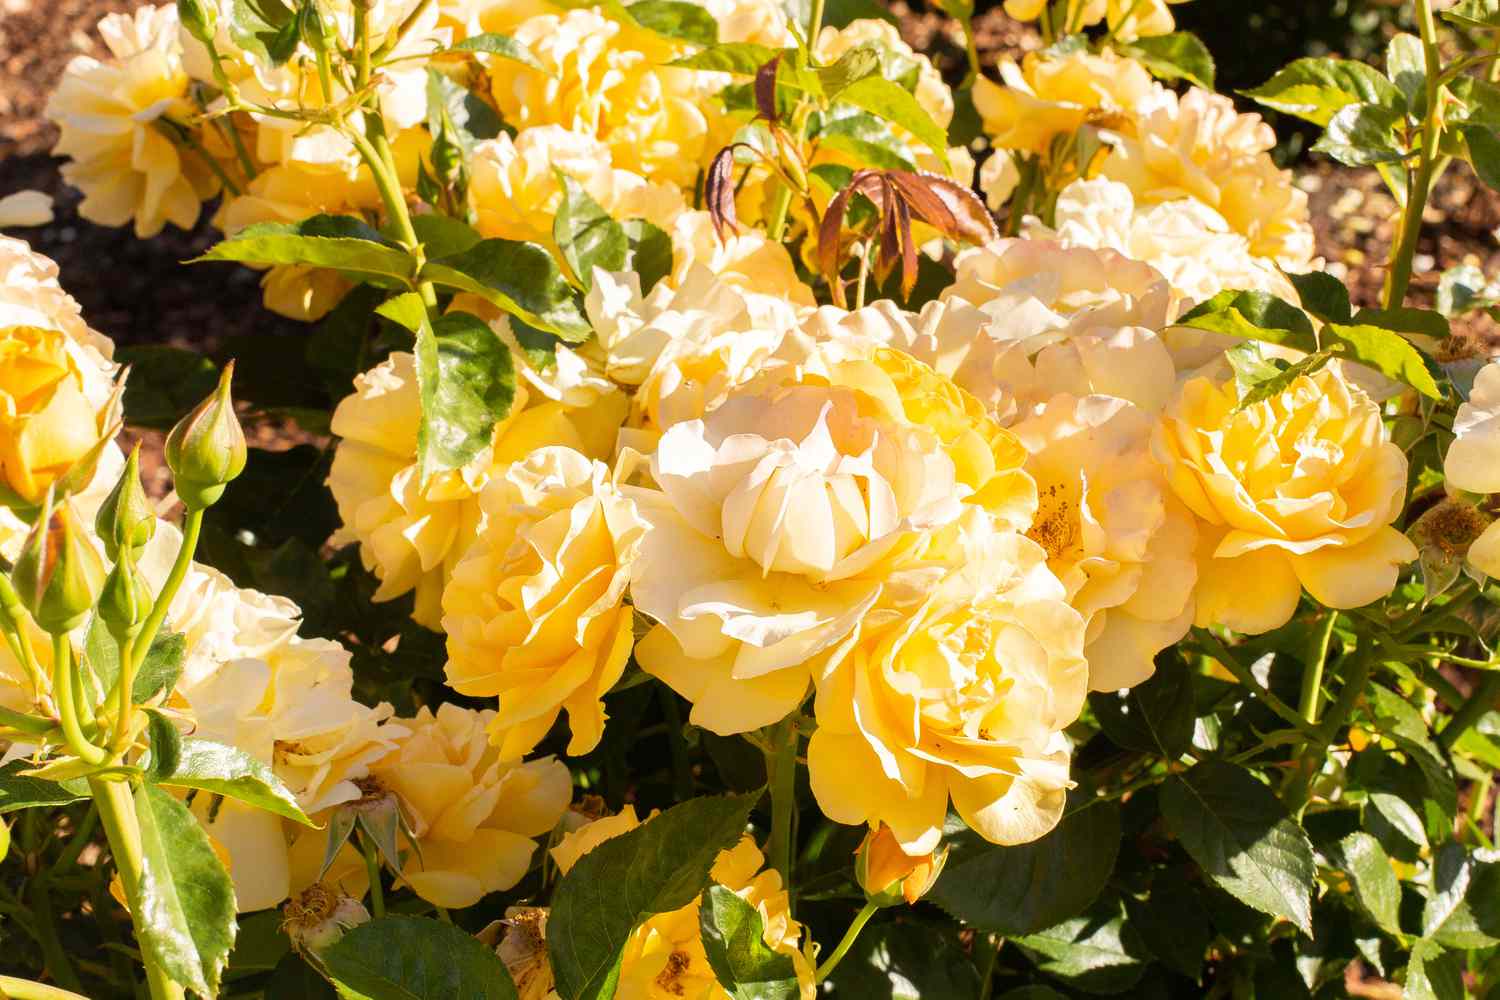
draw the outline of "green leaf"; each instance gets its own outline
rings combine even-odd
[[[1180,868],[1161,872],[1142,901],[1127,897],[1126,904],[1130,921],[1150,951],[1170,968],[1194,980],[1201,978],[1206,953],[1214,936],[1214,929],[1207,909],[1196,886]]]
[[[839,101],[862,109],[906,130],[935,153],[946,170],[948,165],[946,134],[919,104],[913,94],[892,81],[876,76],[870,76],[853,83],[839,94]]]
[[[277,965],[266,986],[264,997],[268,1000],[337,1000],[337,994],[333,987],[301,956],[294,952],[286,955]]]
[[[134,679],[132,690],[132,696],[135,703],[142,704],[165,692],[170,692],[176,685],[183,671],[186,648],[186,637],[181,633],[158,634],[154,640]]]
[[[1412,806],[1399,796],[1388,792],[1373,791],[1369,795],[1367,801],[1369,808],[1373,808],[1392,830],[1417,847],[1425,847],[1427,843],[1424,824]]]
[[[562,1000],[603,1000],[613,995],[618,980],[622,950],[634,928],[648,917],[687,906],[707,885],[711,868],[719,853],[738,842],[758,794],[697,798],[677,805],[624,834],[601,844],[582,856],[556,888],[548,921],[548,951]]]
[[[580,309],[572,288],[551,254],[540,245],[497,239],[486,239],[460,254],[449,255],[430,262],[423,268],[422,277],[443,285],[476,294],[535,328],[557,335],[569,343],[581,343],[593,333]]]
[[[315,825],[304,813],[296,798],[267,765],[237,748],[201,738],[188,738],[181,741],[176,766],[168,769],[158,767],[153,747],[152,772],[154,780],[164,785],[196,789],[231,798],[308,826]]]
[[[637,24],[660,35],[683,40],[700,46],[715,46],[718,42],[718,25],[712,14],[704,7],[686,0],[639,0],[624,8]]]
[[[1303,274],[1289,274],[1289,279],[1298,293],[1302,308],[1310,314],[1325,322],[1349,323],[1352,319],[1352,309],[1348,288],[1342,281],[1324,271],[1314,271]]]
[[[690,55],[679,58],[667,64],[672,67],[729,73],[733,75],[753,77],[758,70],[778,54],[778,50],[754,43],[744,42],[731,42],[712,46]]]
[[[623,271],[627,263],[629,243],[624,227],[612,218],[579,183],[559,170],[556,174],[562,193],[553,223],[553,236],[566,263],[585,292],[592,288],[594,267],[599,267],[611,272]]]
[[[166,776],[170,776],[177,768],[181,761],[183,740],[172,721],[158,711],[147,709],[150,756],[146,773],[148,780],[159,782]]]
[[[1336,113],[1350,105],[1365,104],[1397,109],[1403,104],[1401,94],[1389,80],[1373,67],[1359,61],[1328,58],[1303,58],[1295,61],[1276,73],[1267,83],[1242,93],[1263,106],[1310,121],[1321,126],[1327,126]]]
[[[655,285],[671,273],[673,266],[673,251],[670,236],[660,228],[644,220],[628,220],[623,224],[629,245],[626,269],[633,271],[639,276],[642,294],[648,294]]]
[[[350,929],[336,942],[320,952],[319,957],[342,995],[351,1000],[515,1000],[517,993],[509,972],[494,952],[451,922],[393,914]]]
[[[1321,336],[1324,348],[1337,352],[1339,357],[1357,362],[1373,369],[1389,378],[1406,384],[1429,398],[1441,400],[1444,394],[1438,380],[1447,378],[1439,366],[1398,333],[1370,325],[1349,325],[1330,323],[1324,327]]]
[[[1300,378],[1313,374],[1325,366],[1333,358],[1329,352],[1320,351],[1309,355],[1292,364],[1279,358],[1266,359],[1265,364],[1275,373],[1266,377],[1257,376],[1240,378],[1242,389],[1236,410],[1242,410],[1279,395]],[[1237,351],[1230,351],[1231,363]],[[1241,374],[1237,367],[1237,375]]]
[[[881,922],[877,919],[863,930],[848,953],[821,986],[824,995],[836,1000],[960,1000],[980,996],[980,976],[959,941],[956,926],[923,921]],[[976,950],[984,945],[976,941]]]
[[[1080,913],[1094,901],[1112,873],[1120,846],[1120,810],[1117,802],[1094,802],[1089,791],[1078,789],[1069,795],[1068,810],[1056,828],[1034,843],[1007,847],[991,844],[953,820],[948,831],[951,850],[946,867],[927,898],[958,919],[978,929],[1013,936],[1035,932]]]
[[[449,51],[471,52],[495,55],[518,62],[535,69],[542,70],[543,66],[527,48],[510,36],[494,33],[484,33],[468,37],[452,46]]]
[[[277,0],[234,0],[229,10],[229,31],[231,39],[241,48],[277,66],[287,61],[295,51],[298,43],[296,19],[291,8]]]
[[[1476,29],[1500,30],[1500,0],[1462,0],[1458,4],[1441,14],[1443,18],[1453,23]]]
[[[700,930],[708,961],[720,984],[736,1000],[794,1000],[801,995],[793,958],[770,948],[765,941],[765,926],[758,909],[723,885],[710,885],[704,892],[699,914]]]
[[[1468,994],[1463,982],[1461,953],[1446,952],[1438,942],[1420,939],[1412,948],[1402,994],[1403,1000],[1463,1000]]]
[[[1215,89],[1216,68],[1213,58],[1205,44],[1195,35],[1189,32],[1177,32],[1164,35],[1138,38],[1134,42],[1120,47],[1122,53],[1139,62],[1155,76],[1168,81],[1183,79],[1211,91]]]
[[[1425,109],[1426,69],[1425,54],[1420,38],[1408,33],[1397,33],[1389,42],[1386,55],[1386,74],[1403,96],[1413,117],[1421,118]]]
[[[236,935],[235,900],[230,878],[201,825],[181,802],[155,785],[145,784],[137,789],[134,797],[141,838],[143,869],[139,888],[140,914],[135,930],[143,951],[178,983],[207,997],[214,997]]]
[[[1200,304],[1177,321],[1181,325],[1249,340],[1256,340],[1290,347],[1310,353],[1319,348],[1312,324],[1301,310],[1268,293],[1256,291],[1225,291]]]
[[[361,220],[348,216],[317,215],[297,223],[260,223],[245,228],[234,236],[220,242],[190,263],[223,260],[259,265],[298,264],[335,269],[353,274],[371,275],[407,283],[414,275],[414,261],[407,251],[392,244]]]
[[[1325,133],[1312,147],[1313,151],[1324,153],[1341,163],[1351,166],[1369,166],[1402,161],[1407,151],[1397,140],[1395,129],[1406,119],[1403,113],[1375,104],[1353,104],[1337,112],[1329,122]]]
[[[1192,738],[1196,714],[1192,684],[1185,665],[1180,660],[1167,656],[1159,659],[1156,672],[1144,682],[1123,692],[1097,692],[1090,696],[1090,702],[1102,728],[1111,741],[1122,748],[1176,759],[1186,750]]]
[[[824,95],[830,100],[834,100],[852,84],[880,73],[882,64],[880,48],[872,43],[859,45],[843,53],[832,65],[814,70]]]
[[[475,229],[466,223],[452,217],[436,213],[414,215],[411,220],[413,228],[427,255],[432,258],[465,252],[481,241],[482,237]]]
[[[1138,934],[1126,918],[1119,899],[1098,901],[1088,912],[1031,935],[1017,938],[1015,944],[1044,972],[1086,993],[1121,993],[1135,985],[1143,976],[1150,957]]]
[[[1236,898],[1268,914],[1289,919],[1306,933],[1312,934],[1310,893],[1315,873],[1311,843],[1274,794],[1241,767],[1209,759],[1168,780],[1161,791],[1161,807],[1167,826],[1208,877]]]
[[[1422,937],[1430,939],[1449,947],[1466,949],[1489,947],[1499,942],[1480,926],[1469,904],[1476,882],[1492,891],[1495,887],[1492,880],[1475,880],[1479,867],[1463,845],[1449,841],[1438,850],[1432,864],[1432,887],[1421,914]],[[1493,909],[1493,900],[1486,903]]]
[[[1391,866],[1390,858],[1375,837],[1363,831],[1356,831],[1343,839],[1340,844],[1344,864],[1353,883],[1355,897],[1361,907],[1382,930],[1391,935],[1400,935],[1399,910],[1401,898],[1400,884]]]
[[[1481,126],[1468,126],[1460,130],[1465,141],[1468,153],[1467,159],[1480,179],[1492,189],[1500,189],[1500,139],[1492,128]]]
[[[31,761],[19,758],[0,767],[0,814],[35,807],[63,806],[90,797],[87,781],[80,779],[57,782],[29,776],[19,773],[30,769]]]

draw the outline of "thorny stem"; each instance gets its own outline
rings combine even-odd
[[[874,902],[867,901],[847,930],[837,946],[827,960],[816,969],[815,980],[820,983],[831,974],[854,944],[864,927],[879,908]]]
[[[1334,629],[1339,616],[1337,611],[1331,611],[1318,635],[1317,645],[1312,651],[1312,656],[1303,675],[1299,704],[1299,713],[1309,723],[1317,723],[1323,675]]]
[[[1441,59],[1436,40],[1436,29],[1431,0],[1416,0],[1416,12],[1426,64],[1426,107],[1423,121],[1417,168],[1409,177],[1406,205],[1403,210],[1400,236],[1392,251],[1384,298],[1385,309],[1396,308],[1404,303],[1410,283],[1414,257],[1422,225],[1422,219],[1437,165],[1440,134],[1440,115]]]

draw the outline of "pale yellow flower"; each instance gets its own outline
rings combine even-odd
[[[811,787],[824,814],[838,823],[886,823],[905,852],[919,855],[937,847],[950,803],[969,826],[992,843],[1023,844],[1044,835],[1060,818],[1068,785],[1068,745],[1060,731],[1077,717],[1089,687],[1084,618],[1066,604],[1064,588],[1046,566],[1047,552],[1030,540],[970,515],[949,556],[950,570],[905,608],[882,602],[864,613],[863,626],[850,643],[818,668],[816,710],[818,725],[807,748]]]
[[[1180,639],[1192,625],[1196,532],[1191,512],[1172,494],[1151,455],[1152,419],[1142,409],[1116,397],[1058,395],[1013,429],[1029,452],[1027,470],[1037,482],[1040,508],[1028,535],[1046,549],[1049,566],[1065,586],[1068,601],[1088,622],[1086,653],[1093,690],[1116,690],[1137,685],[1153,674],[1155,654]]]
[[[1082,50],[1053,58],[1031,53],[1019,64],[1007,57],[999,65],[1002,84],[981,75],[974,84],[973,99],[985,131],[997,148],[1047,155],[1055,138],[1075,133],[1085,123],[1114,127],[1128,122],[1135,110],[1158,88],[1142,65],[1107,51],[1096,55]]]
[[[1269,632],[1292,617],[1304,587],[1319,603],[1332,608],[1357,608],[1386,596],[1394,588],[1401,566],[1417,556],[1413,544],[1391,525],[1405,504],[1407,463],[1403,451],[1391,441],[1376,403],[1331,367],[1300,378],[1278,395],[1241,409],[1237,383],[1195,378],[1183,384],[1157,429],[1152,448],[1175,493],[1199,519],[1197,625],[1222,625],[1247,633]]]
[[[61,130],[53,153],[71,158],[61,169],[64,179],[84,193],[79,215],[103,225],[122,226],[133,220],[136,235],[144,239],[158,234],[167,222],[188,230],[196,223],[202,202],[217,192],[219,183],[206,162],[170,137],[172,129],[188,126],[196,110],[187,96],[189,79],[182,66],[176,7],[139,7],[131,14],[110,14],[100,21],[99,30],[113,58],[102,62],[86,55],[72,59],[47,105],[46,114]]]
[[[423,898],[439,906],[456,909],[471,906],[487,894],[511,888],[525,875],[537,846],[536,839],[552,829],[565,812],[572,793],[571,777],[566,767],[550,756],[527,762],[502,758],[485,736],[495,713],[471,711],[447,702],[434,713],[424,706],[415,718],[401,721],[411,730],[396,751],[373,767],[374,778],[400,798],[420,848],[403,869],[403,879]]]
[[[617,995],[623,1000],[676,1000],[685,996],[698,1000],[730,1000],[709,963],[700,933],[700,897],[681,909],[651,917],[632,932],[623,950]],[[765,858],[748,835],[718,855],[710,874],[715,883],[729,889],[757,911],[763,924],[763,943],[794,963],[801,1000],[811,1000],[816,995],[812,966],[802,949],[803,928],[791,916],[789,898],[777,872],[765,867]],[[564,836],[551,855],[565,875],[583,855],[603,842],[639,826],[633,807],[627,805],[622,813],[594,821]],[[546,960],[536,961],[545,948],[545,913],[507,934],[499,952],[512,969],[546,969]],[[531,997],[549,997],[552,981],[549,970],[528,976]]]
[[[795,305],[812,306],[815,300],[812,290],[799,279],[791,256],[782,244],[769,240],[763,231],[745,228],[739,234],[727,233],[722,240],[716,233],[709,215],[706,211],[685,211],[674,220],[670,232],[674,258],[672,280],[675,285],[683,285],[695,268],[702,267],[718,277],[720,281],[760,294],[778,296]]]
[[[581,428],[589,414],[582,410],[576,423],[567,405],[543,398],[534,399],[524,384],[518,383],[513,411],[495,427],[491,446],[464,467],[440,473],[421,484],[416,458],[421,415],[413,355],[400,352],[355,380],[355,392],[337,406],[330,427],[340,440],[328,478],[343,522],[339,540],[360,542],[363,563],[382,581],[373,599],[383,602],[415,590],[414,620],[431,628],[439,627],[442,591],[467,542],[475,535],[481,514],[478,495],[494,472],[544,446],[560,445],[591,453]],[[589,432],[588,441],[603,437]]]
[[[448,662],[445,669],[449,685],[464,695],[499,698],[499,712],[492,721],[491,737],[507,760],[529,753],[566,709],[572,734],[568,754],[585,754],[597,745],[606,719],[602,698],[623,673],[632,646],[633,611],[622,600],[645,527],[631,503],[610,480],[608,467],[567,448],[549,447],[538,450],[493,479],[478,498],[485,515],[480,532],[456,567],[443,595],[443,629],[447,634]]]
[[[1238,113],[1230,99],[1195,87],[1181,97],[1161,87],[1148,108],[1141,108],[1132,127],[1104,135],[1113,148],[1099,168],[1101,176],[1126,184],[1139,207],[1192,198],[1214,210],[1231,229],[1248,239],[1251,252],[1293,272],[1307,270],[1313,257],[1313,236],[1308,217],[1307,196],[1293,184],[1290,172],[1277,168],[1269,153],[1275,144],[1275,133],[1258,115]]]
[[[1444,459],[1444,474],[1449,488],[1483,494],[1500,493],[1500,362],[1490,361],[1476,374],[1469,398],[1461,404],[1454,418],[1453,429],[1455,437]],[[1470,564],[1487,576],[1500,578],[1500,520],[1490,524],[1468,549],[1467,558]]]
[[[978,401],[926,366],[895,350],[878,349],[869,356],[773,366],[702,416],[667,428],[651,458],[651,476],[661,489],[632,491],[648,530],[631,588],[634,606],[660,623],[637,645],[637,661],[694,703],[691,721],[720,734],[740,733],[777,721],[800,703],[807,689],[810,661],[847,641],[881,597],[922,587],[934,570],[924,554],[936,536],[951,529],[968,508],[1024,530],[1035,510],[1034,485],[1020,468],[1025,454],[1015,439],[984,416]]]
[[[1187,0],[1085,0],[1081,4],[1070,3],[1066,9],[1072,19],[1068,24],[1059,26],[1059,30],[1077,31],[1106,21],[1114,37],[1127,42],[1145,36],[1165,35],[1175,31],[1175,22],[1167,5]],[[1005,11],[1016,20],[1037,20],[1048,5],[1047,0],[1005,0]]]

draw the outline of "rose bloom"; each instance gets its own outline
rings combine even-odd
[[[1023,231],[1028,239],[1053,239],[1071,247],[1108,249],[1153,266],[1168,280],[1174,296],[1173,316],[1227,289],[1265,291],[1295,302],[1295,288],[1272,260],[1254,254],[1248,239],[1205,203],[1188,197],[1140,207],[1128,186],[1105,178],[1075,181],[1061,191],[1055,208],[1053,228],[1048,229],[1033,217],[1027,220]]]
[[[1455,437],[1444,459],[1444,474],[1448,488],[1483,494],[1500,493],[1500,363],[1491,361],[1477,372],[1469,399],[1461,404],[1454,418],[1453,429]],[[1468,562],[1488,576],[1500,578],[1500,520],[1490,524],[1468,549]]]
[[[836,823],[887,823],[904,852],[920,855],[938,846],[950,801],[966,824],[990,842],[1024,844],[1044,835],[1060,818],[1068,785],[1068,748],[1060,731],[1077,717],[1089,687],[1089,668],[1083,654],[1085,622],[1065,601],[1065,589],[1047,567],[1047,553],[1037,544],[976,514],[970,514],[943,552],[944,577],[901,603],[885,598],[863,613],[863,624],[847,644],[817,665],[816,729],[808,746],[809,777],[821,810]]]
[[[1019,64],[1006,57],[998,64],[1003,85],[981,76],[976,80],[972,96],[985,130],[997,148],[1048,155],[1054,138],[1076,132],[1083,124],[1118,125],[1155,91],[1156,86],[1142,65],[1108,51],[1096,55],[1080,50],[1057,58],[1030,54]]]
[[[1089,27],[1106,19],[1113,36],[1125,41],[1132,41],[1139,37],[1170,34],[1175,28],[1175,22],[1167,5],[1187,0],[1086,0],[1079,9],[1072,27],[1078,29]],[[1019,20],[1034,20],[1040,17],[1047,4],[1047,0],[1006,0],[1005,9],[1010,16]]]
[[[1176,93],[1160,87],[1151,107],[1142,111],[1132,128],[1103,135],[1113,148],[1099,168],[1100,176],[1123,183],[1131,190],[1137,205],[1146,206],[1190,197],[1213,209],[1233,230],[1248,239],[1251,252],[1293,272],[1309,268],[1314,247],[1306,194],[1293,185],[1291,172],[1278,169],[1268,152],[1275,146],[1275,133],[1258,115],[1237,113],[1231,99],[1195,87],[1179,98]]]
[[[685,996],[698,1000],[728,1000],[730,995],[720,984],[707,958],[700,927],[700,897],[681,909],[651,917],[632,932],[623,950],[616,995],[623,1000],[674,1000]],[[709,875],[715,883],[729,889],[757,911],[764,926],[763,941],[767,947],[793,961],[801,1000],[811,1000],[815,995],[812,963],[801,949],[802,927],[791,916],[789,899],[777,872],[765,867],[765,858],[748,835],[718,855]],[[526,1000],[556,1000],[553,975],[546,954],[547,910],[531,909],[513,920],[497,950]],[[640,826],[633,806],[627,805],[621,813],[597,819],[565,835],[550,853],[564,875],[595,846]]]
[[[702,416],[667,428],[650,460],[651,478],[660,488],[630,491],[649,526],[630,590],[636,608],[659,623],[636,647],[640,665],[693,702],[692,722],[722,735],[745,732],[777,721],[803,701],[812,659],[846,643],[883,596],[922,588],[934,572],[924,555],[936,536],[950,530],[968,508],[1024,531],[1036,507],[1035,486],[1020,468],[1025,455],[1017,440],[984,416],[978,401],[926,366],[895,350],[877,349],[868,356],[773,366]]]
[[[113,58],[102,62],[88,56],[76,56],[68,65],[44,112],[61,130],[53,152],[71,159],[60,168],[64,179],[85,194],[78,213],[93,222],[117,227],[133,221],[137,237],[156,236],[168,222],[190,230],[198,219],[201,203],[218,192],[218,180],[198,154],[179,147],[161,128],[168,121],[186,127],[196,112],[187,95],[189,80],[182,66],[176,7],[139,7],[131,14],[109,14],[97,26]]]
[[[550,124],[522,130],[514,139],[505,134],[475,145],[469,196],[477,214],[477,227],[482,235],[553,246],[553,223],[563,196],[558,171],[577,182],[609,216],[621,220],[642,218],[664,229],[683,208],[682,193],[673,186],[651,183],[628,171],[612,168],[609,148],[592,136]]]
[[[1003,240],[959,254],[955,282],[942,292],[943,313],[924,311],[927,344],[910,348],[980,399],[1003,424],[1022,417],[1056,393],[1113,395],[1126,399],[1153,413],[1167,402],[1176,378],[1176,368],[1158,332],[1167,324],[1171,303],[1170,288],[1155,269],[1111,252],[1065,247],[1050,240]]]
[[[1385,596],[1394,588],[1401,566],[1416,557],[1415,546],[1391,525],[1405,506],[1407,463],[1402,450],[1390,440],[1377,405],[1333,366],[1299,378],[1279,395],[1240,409],[1238,384],[1197,377],[1183,384],[1154,435],[1153,450],[1176,494],[1199,518],[1197,625],[1221,625],[1247,633],[1264,633],[1285,624],[1293,615],[1304,587],[1321,605],[1341,609],[1359,607]]]
[[[462,468],[442,472],[421,483],[416,458],[421,415],[413,355],[401,352],[355,379],[355,392],[336,407],[330,428],[340,438],[328,479],[343,522],[337,541],[358,541],[363,562],[381,581],[373,599],[383,602],[415,590],[414,620],[432,629],[440,624],[442,591],[468,540],[475,535],[481,514],[477,497],[494,472],[546,445],[563,445],[593,456],[587,442],[614,442],[610,427],[594,428],[594,422],[617,425],[622,414],[611,416],[606,406],[580,411],[533,393],[519,381],[511,413],[496,425],[490,446]]]
[[[527,762],[503,758],[486,737],[495,713],[471,711],[446,702],[435,713],[423,706],[415,718],[401,721],[410,731],[395,751],[372,768],[375,779],[400,798],[419,848],[405,864],[402,877],[422,898],[438,906],[459,909],[473,905],[485,895],[513,887],[527,872],[539,838],[559,822],[571,798],[571,777],[566,767],[550,756]]]
[[[521,129],[551,123],[598,138],[610,149],[615,167],[686,189],[695,184],[699,168],[711,152],[707,147],[709,125],[704,110],[713,91],[713,83],[694,71],[663,66],[687,51],[682,44],[609,18],[597,9],[580,9],[530,18],[517,28],[513,37],[536,57],[544,71],[512,63],[492,76],[493,97],[504,119]]]
[[[633,642],[633,611],[622,599],[645,527],[630,500],[611,482],[608,467],[565,447],[544,447],[492,479],[478,498],[485,515],[481,529],[454,571],[442,597],[449,659],[445,669],[449,685],[464,695],[500,698],[490,734],[504,759],[518,758],[534,748],[565,709],[572,733],[568,754],[585,754],[598,744],[606,718],[602,698],[623,673]]]
[[[1086,654],[1093,690],[1116,690],[1136,685],[1153,674],[1155,654],[1182,638],[1192,624],[1196,533],[1193,516],[1171,491],[1151,455],[1152,419],[1146,412],[1123,399],[1107,396],[1055,396],[1013,429],[1029,452],[1027,470],[1037,482],[1040,508],[1028,535],[1046,549],[1049,566],[1065,587],[1068,602],[1088,621]]]

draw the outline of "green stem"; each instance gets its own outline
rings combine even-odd
[[[54,695],[65,742],[71,752],[88,764],[103,764],[108,758],[107,752],[90,741],[83,731],[75,699],[79,687],[73,676],[75,671],[70,641],[66,633],[60,633],[53,637],[53,679]]]
[[[1194,634],[1205,651],[1234,675],[1236,679],[1249,690],[1272,711],[1293,727],[1310,737],[1317,736],[1317,728],[1309,724],[1303,716],[1258,682],[1250,672],[1216,636],[1204,629],[1195,629]]]
[[[988,955],[982,969],[982,986],[979,1000],[990,1000],[993,993],[994,975],[998,960],[999,954],[1004,945],[1004,938],[998,935],[990,934],[976,939],[976,946],[981,939],[991,946],[987,948]]]
[[[1303,674],[1299,703],[1299,714],[1309,723],[1317,723],[1322,682],[1329,649],[1336,622],[1339,616],[1336,611],[1331,611],[1317,637],[1317,643],[1312,652],[1311,660]]]
[[[119,659],[120,667],[116,693],[117,701],[113,747],[118,752],[123,751],[130,732],[134,704],[133,699],[134,684],[137,671],[135,657],[135,636],[126,634],[121,642]],[[122,557],[129,557],[122,553]]]
[[[89,1000],[79,993],[30,981],[7,976],[0,976],[0,995],[15,1000]]]
[[[1454,713],[1435,739],[1445,749],[1450,749],[1459,738],[1488,712],[1493,709],[1500,698],[1500,673],[1491,673],[1482,678],[1473,692]]]
[[[202,509],[188,510],[183,527],[183,539],[173,565],[161,590],[157,595],[151,612],[142,627],[141,633],[135,644],[132,671],[138,670],[144,662],[169,610],[171,604],[186,577],[194,556],[201,531],[204,513]]]
[[[797,752],[799,740],[795,726],[786,721],[770,729],[765,752],[768,785],[772,807],[772,823],[768,845],[768,859],[771,866],[781,875],[784,887],[790,892],[793,885],[793,827],[795,820],[795,787]]]
[[[1368,637],[1361,637],[1362,641],[1356,649],[1341,660],[1341,664],[1347,664],[1340,693],[1319,725],[1317,737],[1308,743],[1299,758],[1292,785],[1285,798],[1288,807],[1298,815],[1311,798],[1311,788],[1321,757],[1332,743],[1339,730],[1348,722],[1359,699],[1365,691],[1374,660],[1374,652]]]
[[[879,908],[875,903],[867,901],[847,930],[839,943],[828,959],[817,968],[815,975],[815,982],[822,982],[832,973],[853,945],[866,924]]]
[[[863,309],[865,305],[866,295],[866,284],[868,277],[870,258],[874,252],[873,240],[865,242],[860,262],[856,295],[856,310]]]
[[[99,815],[97,804],[91,803],[90,807],[78,825],[68,843],[52,866],[52,872],[64,873],[75,865],[84,848],[91,842],[95,829],[98,825]]]
[[[1417,169],[1409,178],[1406,202],[1402,215],[1402,226],[1398,242],[1393,246],[1383,304],[1387,309],[1396,308],[1404,303],[1409,287],[1414,257],[1422,226],[1422,218],[1434,178],[1438,158],[1441,60],[1436,37],[1436,27],[1431,0],[1416,0],[1415,7],[1426,64],[1426,106],[1422,129]]]
[[[386,912],[383,886],[381,880],[381,866],[376,844],[373,839],[361,833],[360,839],[370,884],[371,904],[371,913],[377,919],[383,917]]]
[[[826,6],[826,0],[813,0],[810,11],[807,40],[810,49],[815,48],[823,23]]]
[[[362,134],[358,128],[347,128],[346,132],[370,170],[380,196],[400,240],[413,254],[418,256],[420,269],[420,243],[411,220],[407,205],[393,166],[393,158],[376,112],[366,112],[366,134]],[[435,290],[430,282],[421,281],[416,288],[425,305],[434,309],[437,303]]]
[[[126,897],[129,910],[136,926],[140,927],[146,918],[141,909],[140,888],[144,870],[142,843],[134,803],[128,783],[96,778],[89,778],[89,785],[100,816]],[[142,950],[142,957],[152,1000],[184,1000],[184,988],[169,978],[148,952]]]
[[[6,636],[8,641],[13,638],[19,649],[15,650],[34,687],[34,698],[40,699],[46,687],[46,682],[36,658],[27,628],[31,619],[9,579],[5,574],[0,574],[0,617],[7,623]]]

